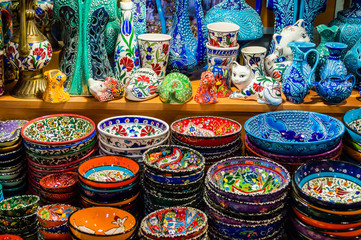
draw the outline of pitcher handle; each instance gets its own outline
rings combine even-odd
[[[350,74],[345,77],[346,81],[349,81],[351,79],[352,88],[354,88],[354,87],[356,83],[356,79],[354,75],[352,74]]]
[[[166,20],[164,15],[161,3],[161,0],[156,0],[156,2],[157,8],[161,23],[162,31],[163,34],[167,34]]]
[[[312,76],[315,72],[318,64],[319,62],[319,56],[320,56],[318,51],[315,49],[310,49],[310,50],[306,52],[305,57],[304,59],[308,59],[307,58],[310,53],[315,53],[316,55],[316,60],[311,70],[307,80],[308,85],[311,86],[313,85],[311,81]]]

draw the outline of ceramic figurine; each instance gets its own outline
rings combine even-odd
[[[206,15],[205,19],[207,24],[218,22],[230,22],[239,25],[240,29],[238,35],[238,40],[243,41],[248,41],[258,39],[262,37],[264,32],[262,23],[261,19],[259,15],[261,8],[262,2],[261,0],[257,0],[256,7],[257,5],[257,12],[253,9],[243,0],[223,0],[222,2],[216,5],[209,10]]]
[[[91,93],[98,101],[103,102],[107,102],[112,100],[119,99],[123,96],[124,92],[124,87],[121,81],[111,77],[107,77],[105,81],[90,79],[88,80],[89,84],[89,89]]]
[[[140,67],[139,51],[135,29],[133,25],[133,12],[132,14],[133,2],[120,2],[120,7],[122,11],[120,30],[117,41],[114,58],[115,64],[114,73],[115,71],[115,77],[125,85],[126,85],[129,80],[132,73]]]
[[[208,41],[210,45],[210,46],[222,48],[230,48],[235,47],[238,45],[237,40],[238,32],[240,28],[239,26],[233,23],[223,22],[216,22],[207,25],[208,33]]]
[[[213,74],[215,80],[215,84],[213,90],[215,94],[218,98],[223,98],[228,97],[230,96],[232,92],[230,84],[229,75],[229,68],[226,66],[222,66],[222,59],[216,58],[215,59],[215,64],[210,67],[209,69]]]
[[[162,82],[159,87],[159,94],[160,98],[164,103],[177,104],[182,104],[188,102],[192,97],[192,87],[191,83],[189,79],[186,75],[179,73],[169,73]]]
[[[197,26],[197,39],[193,35],[189,21],[189,0],[176,0],[176,10],[173,19],[172,27],[169,31],[169,35],[171,35],[172,39],[171,41],[169,61],[167,70],[171,72],[175,71],[186,74],[190,74],[204,66],[207,60],[206,50],[207,34],[206,26],[204,20],[204,16],[201,4],[201,0],[195,0],[195,6]]]
[[[280,84],[274,79],[269,77],[263,76],[257,76],[254,72],[249,65],[242,66],[235,61],[234,60],[232,70],[232,74],[231,76],[233,84],[239,89],[239,92],[235,91],[230,96],[230,98],[235,99],[252,99],[257,100],[258,103],[267,104],[278,105],[282,103]]]
[[[333,76],[338,76],[342,77],[347,75],[347,71],[346,67],[342,61],[341,60],[341,52],[347,48],[347,45],[343,43],[333,42],[329,42],[324,45],[328,48],[329,55],[328,59],[325,61],[324,65],[321,66],[320,71],[320,76],[321,80],[326,80],[328,77]]]
[[[70,98],[70,96],[68,92],[64,89],[63,84],[64,83],[66,79],[66,75],[64,74],[59,70],[51,70],[44,73],[44,77],[47,82],[47,86],[45,90],[43,95],[43,99],[45,102],[54,103],[58,103],[67,102]]]
[[[143,34],[138,36],[138,39],[140,50],[141,63],[143,68],[149,68],[154,70],[158,77],[161,82],[165,78],[167,65],[168,64],[170,44],[171,40],[171,36],[166,34]]]
[[[51,33],[51,29],[54,22],[53,13],[53,0],[36,0],[35,3],[35,18],[36,24],[39,29],[47,38],[51,44],[54,50],[58,50],[60,47],[58,43],[54,38]]]
[[[313,35],[314,21],[317,16],[321,13],[325,11],[326,9],[327,0],[299,0],[300,2],[298,11],[299,15],[298,18],[304,20],[306,32],[312,41],[313,39]]]
[[[129,81],[126,86],[126,89],[125,96],[128,100],[137,101],[144,101],[152,98],[156,96],[157,96],[158,92],[159,81],[157,75],[152,69],[144,68],[140,68],[133,73]]]
[[[282,84],[282,90],[288,101],[295,103],[302,103],[304,98],[308,94],[310,87],[312,83],[312,77],[316,69],[319,59],[319,53],[315,49],[311,49],[314,45],[313,43],[303,42],[292,42],[288,44],[291,48],[294,56],[292,64],[288,67],[284,74]],[[311,52],[316,54],[315,62],[314,66],[310,69],[304,68],[304,63]]]
[[[343,61],[345,65],[348,70],[349,71],[353,73],[359,78],[361,77],[361,71],[358,69],[361,69],[361,37],[354,45],[346,54]]]
[[[113,71],[107,56],[107,52],[105,46],[105,41],[104,32],[108,22],[114,21],[117,15],[117,1],[110,1],[88,0],[81,1],[75,0],[58,0],[54,2],[54,18],[61,22],[65,30],[65,44],[62,57],[60,61],[60,69],[67,76],[67,80],[65,86],[71,95],[90,95],[88,84],[88,79],[103,80],[109,77],[114,77]]]
[[[216,88],[216,82],[213,73],[210,71],[202,72],[200,84],[194,98],[195,101],[201,104],[209,104],[216,103],[218,102],[217,95],[214,91],[214,88]]]
[[[326,102],[333,104],[339,104],[350,96],[355,85],[356,81],[356,80],[355,76],[350,74],[351,75],[338,75],[334,76],[330,75],[323,79],[322,78],[319,82],[313,83],[316,87],[317,94],[323,98]]]

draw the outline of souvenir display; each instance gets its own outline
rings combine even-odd
[[[223,98],[228,97],[230,96],[232,92],[230,80],[230,69],[226,66],[222,66],[222,59],[218,58],[214,58],[214,65],[209,66],[209,70],[213,73],[215,84],[213,88],[213,91],[216,95],[216,97]]]
[[[186,207],[190,206],[198,208],[201,207],[201,199],[203,192],[202,184],[205,173],[204,169],[205,165],[205,159],[200,153],[190,148],[174,145],[169,146],[165,145],[161,145],[150,149],[144,153],[143,160],[145,165],[144,168],[142,185],[144,192],[144,197],[145,213],[148,214],[153,211],[168,207],[182,206]]]
[[[285,206],[287,194],[287,189],[290,183],[291,178],[287,170],[280,165],[272,161],[260,158],[252,157],[235,157],[223,160],[211,166],[207,174],[205,184],[206,190],[204,196],[205,207],[208,215],[210,228],[209,233],[212,239],[280,239],[283,232],[283,224],[286,214]],[[212,235],[218,237],[212,238]]]
[[[186,75],[179,73],[169,73],[162,82],[159,87],[159,96],[162,102],[172,104],[183,104],[187,102],[192,99],[193,90],[192,87],[191,83],[189,79]]]
[[[68,101],[70,97],[69,93],[64,89],[63,84],[66,80],[66,75],[61,72],[60,70],[52,70],[44,73],[44,77],[47,82],[47,85],[42,97],[45,102],[56,103],[60,103]]]
[[[106,77],[105,81],[92,79],[92,78],[88,79],[90,93],[99,101],[102,102],[107,102],[112,100],[119,99],[123,96],[124,92],[124,87],[120,80],[110,77]]]
[[[217,95],[214,90],[217,88],[216,83],[216,81],[212,72],[211,71],[207,71],[202,73],[201,77],[201,81],[195,96],[194,99],[197,102],[203,104],[208,104],[217,103],[218,101]]]
[[[131,75],[131,76],[126,86],[125,95],[125,96],[128,100],[137,101],[143,101],[156,97],[158,93],[158,89],[160,80],[154,70],[153,70],[149,68],[141,68],[137,70]]]

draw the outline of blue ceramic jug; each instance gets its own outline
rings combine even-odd
[[[346,99],[351,95],[353,88],[356,82],[356,78],[352,74],[345,76],[336,75],[338,76],[327,76],[327,78],[323,79],[322,78],[320,82],[313,83],[316,87],[316,91],[318,95],[322,97],[327,102],[332,104],[336,104],[340,103]]]
[[[293,61],[291,65],[287,69],[284,74],[283,79],[282,86],[282,90],[287,100],[293,103],[302,103],[304,98],[309,91],[312,80],[312,76],[314,75],[317,65],[319,61],[319,53],[314,49],[309,49],[315,46],[315,43],[301,42],[292,42],[288,44],[291,49],[293,53]],[[316,54],[314,67],[308,69],[305,64],[307,58],[310,53],[314,53]]]
[[[321,80],[324,80],[330,76],[345,76],[347,75],[347,71],[346,67],[342,61],[341,60],[341,52],[348,47],[347,46],[347,45],[343,43],[333,42],[329,42],[324,45],[328,48],[329,56],[325,63],[321,68],[320,70],[320,74]]]

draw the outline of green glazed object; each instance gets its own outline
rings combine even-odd
[[[23,196],[18,196],[9,198],[0,202],[0,216],[19,217],[24,216],[32,214],[37,211],[39,205],[40,199],[38,196],[34,195],[21,195]]]
[[[159,94],[160,98],[164,103],[177,104],[182,104],[188,102],[192,97],[192,87],[191,83],[189,79],[186,75],[179,73],[170,73],[170,74],[166,76],[164,80],[162,82],[159,88]]]

